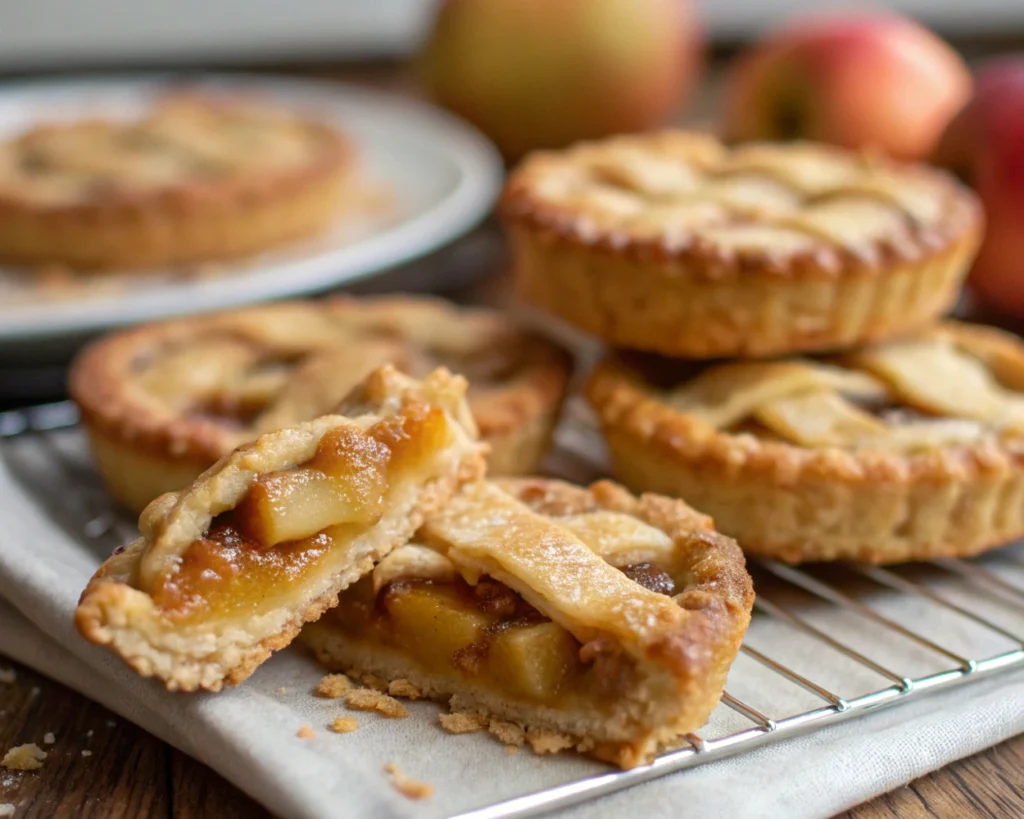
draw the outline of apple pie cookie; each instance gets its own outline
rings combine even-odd
[[[790,562],[846,559],[882,563],[972,554],[1024,536],[1024,344],[1015,336],[983,326],[945,322],[910,337],[825,359],[797,358],[715,364],[705,368],[636,356],[609,357],[597,367],[587,390],[610,450],[615,475],[631,488],[684,496],[750,552]]]
[[[53,264],[82,269],[144,267],[243,256],[324,229],[342,206],[342,191],[353,169],[353,151],[347,139],[328,125],[303,118],[269,104],[246,100],[181,93],[160,98],[143,118],[129,121],[93,120],[42,125],[0,144],[0,260],[38,266]]]
[[[161,496],[149,505],[140,519],[141,538],[107,559],[87,586],[76,611],[77,628],[90,641],[110,647],[141,675],[158,677],[171,690],[215,690],[244,680],[273,651],[288,645],[304,622],[315,619],[336,602],[339,592],[371,570],[378,560],[410,539],[427,513],[441,505],[462,482],[482,476],[484,460],[465,398],[465,380],[439,369],[419,383],[387,367],[374,373],[351,396],[343,414],[330,415],[263,435],[217,462],[186,490]]]
[[[429,517],[412,542],[395,550],[341,596],[337,607],[303,630],[302,639],[330,670],[366,672],[390,680],[407,680],[422,694],[449,702],[452,711],[504,724],[539,750],[573,747],[626,768],[649,761],[659,748],[702,726],[718,700],[750,619],[754,590],[736,542],[715,532],[710,519],[681,502],[649,494],[637,498],[611,482],[599,482],[588,488],[536,477],[472,483]]]
[[[138,511],[161,492],[178,490],[220,457],[262,433],[331,412],[347,391],[373,368],[387,362],[418,377],[440,364],[471,379],[468,397],[483,439],[490,444],[489,469],[492,474],[521,474],[535,471],[549,446],[571,370],[570,356],[549,342],[517,328],[509,319],[489,310],[460,308],[429,298],[383,297],[286,303],[156,324],[113,334],[90,347],[71,368],[69,391],[80,407],[96,463],[112,494],[127,507]]]
[[[614,345],[668,356],[698,358],[747,357],[840,349],[925,325],[952,306],[981,234],[981,212],[975,196],[939,170],[904,165],[811,143],[746,145],[731,149],[706,134],[670,133],[625,137],[530,156],[510,177],[500,207],[512,244],[517,286],[527,301]]]

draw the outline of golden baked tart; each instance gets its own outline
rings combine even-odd
[[[510,176],[500,207],[512,244],[517,286],[525,300],[616,346],[678,358],[757,357],[803,351],[826,351],[877,340],[927,324],[952,306],[981,234],[981,212],[975,196],[944,173],[926,167],[899,165],[877,158],[810,143],[751,144],[729,149],[707,134],[668,132],[579,144],[565,151],[533,154]]]
[[[496,312],[458,307],[430,298],[384,297],[286,303],[151,325],[110,335],[85,351],[71,368],[69,390],[79,405],[98,468],[115,498],[135,511],[163,492],[180,489],[218,458],[259,434],[330,412],[353,385],[375,367],[388,362],[413,375],[423,375],[440,363],[470,379],[469,401],[483,437],[491,446],[490,471],[498,475],[533,472],[549,446],[572,364],[566,352],[520,329]]]
[[[329,669],[375,675],[449,704],[454,715],[487,721],[498,735],[518,734],[541,753],[573,748],[628,768],[649,761],[658,749],[701,727],[716,705],[750,619],[754,590],[736,542],[715,532],[711,520],[679,501],[653,495],[633,496],[612,482],[600,482],[586,488],[548,479],[526,478],[474,482],[429,516],[412,542],[391,552],[373,571],[341,595],[337,607],[303,630],[301,638]]]
[[[0,144],[0,261],[38,266],[54,264],[79,269],[138,268],[243,256],[325,229],[343,204],[342,190],[353,168],[353,151],[347,139],[327,125],[254,100],[178,92],[162,97],[144,117],[129,121],[91,120],[44,124]]]
[[[217,462],[184,491],[161,496],[148,506],[140,520],[141,538],[107,559],[87,585],[76,612],[76,626],[89,641],[110,647],[141,675],[157,677],[171,690],[216,690],[243,680],[274,651],[289,644],[305,621],[313,620],[336,602],[338,594],[415,533],[425,514],[443,504],[460,484],[483,475],[483,454],[465,398],[465,380],[440,369],[419,383],[387,367],[375,372],[352,394],[342,414],[330,415],[263,435]]]
[[[633,489],[683,496],[749,552],[790,562],[844,559],[884,563],[973,554],[1024,536],[1024,342],[997,329],[946,321],[912,336],[828,358],[792,358],[697,365],[623,356],[606,358],[593,374],[587,390],[609,448],[615,475]]]

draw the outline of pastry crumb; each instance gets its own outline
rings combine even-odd
[[[381,692],[388,692],[389,685],[385,680],[371,673],[361,673],[357,675],[359,679],[365,687]]]
[[[448,714],[439,714],[439,721],[442,728],[447,732],[453,734],[462,734],[469,733],[481,730],[487,727],[487,719],[477,714],[455,712]]]
[[[288,692],[286,687],[281,687],[276,690],[276,694],[278,695],[282,695]]]
[[[549,730],[527,730],[526,735],[526,740],[533,752],[540,755],[557,753],[574,747],[576,740],[567,734]]]
[[[518,754],[519,749],[515,746],[511,745],[505,745],[505,750],[507,755],[514,755]]]
[[[321,679],[315,693],[322,697],[335,699],[343,697],[348,691],[352,690],[354,686],[350,679],[344,674],[328,674]]]
[[[525,741],[525,733],[524,729],[514,723],[498,720],[491,720],[488,726],[489,732],[495,736],[504,744],[518,747],[523,745]]]
[[[358,720],[353,717],[337,717],[331,725],[331,730],[336,733],[342,734],[354,731],[358,728]]]
[[[403,795],[410,799],[419,800],[428,798],[433,795],[434,789],[431,784],[414,780],[406,776],[395,763],[387,763],[383,770],[391,776],[394,787]]]
[[[0,766],[13,770],[30,771],[43,767],[43,762],[47,757],[47,753],[39,748],[34,742],[10,748],[0,762]]]
[[[394,697],[401,697],[414,700],[423,698],[423,694],[422,690],[408,679],[397,679],[390,682],[387,689],[387,693]]]
[[[18,677],[14,668],[0,668],[0,683],[10,684],[15,682]]]
[[[359,688],[347,692],[344,698],[347,707],[353,710],[366,711],[374,711],[388,718],[403,718],[408,716],[408,712],[404,705],[392,697],[379,691],[368,688]]]
[[[51,745],[55,743],[56,741],[54,733],[48,732],[44,735],[43,740],[44,744]]]
[[[11,803],[0,803],[0,817],[13,817],[15,814],[15,806]]]
[[[81,756],[84,757],[90,757],[94,754],[91,750],[85,749],[81,751]]]
[[[309,724],[304,724],[297,730],[296,736],[303,739],[310,739],[316,737],[316,732]]]

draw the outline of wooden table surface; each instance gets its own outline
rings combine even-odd
[[[17,678],[11,683],[0,682],[0,753],[17,744],[35,742],[49,753],[43,769],[32,772],[14,772],[0,768],[0,803],[14,803],[17,819],[72,817],[104,819],[146,819],[169,816],[177,819],[232,818],[260,819],[271,815],[210,769],[66,687],[0,656],[0,668],[14,668]],[[848,812],[848,819],[881,819],[919,817],[1004,819],[1024,816],[1024,734],[926,776]],[[392,66],[364,65],[357,66],[304,68],[295,73],[332,77],[408,94],[410,88],[402,72]],[[712,70],[682,121],[707,121],[715,111],[721,74]],[[53,745],[43,744],[47,732],[55,736]]]

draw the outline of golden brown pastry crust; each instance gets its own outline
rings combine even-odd
[[[647,494],[637,497],[608,480],[583,488],[550,478],[501,479],[493,483],[538,514],[551,517],[556,524],[567,517],[607,511],[633,517],[666,535],[672,552],[667,557],[687,580],[685,587],[672,597],[661,597],[620,577],[620,583],[642,592],[646,601],[623,601],[601,584],[564,598],[529,586],[529,575],[548,570],[535,563],[534,547],[525,548],[520,556],[523,565],[511,581],[526,598],[578,636],[596,628],[601,634],[632,634],[626,651],[651,663],[651,680],[619,698],[609,713],[587,713],[584,709],[533,704],[511,698],[459,676],[433,674],[384,646],[349,640],[326,618],[304,630],[301,638],[329,669],[366,671],[383,677],[409,679],[422,694],[447,702],[455,713],[483,713],[490,719],[506,720],[544,747],[544,737],[563,737],[562,747],[571,747],[626,768],[650,761],[658,750],[703,725],[720,698],[728,670],[737,653],[750,619],[754,593],[741,551],[734,541],[715,532],[710,519],[678,500]],[[465,523],[442,510],[427,521],[419,537],[433,538],[432,530]],[[472,550],[457,559],[453,554],[469,547],[467,540],[448,555],[458,562],[471,558]],[[671,696],[666,695],[666,681],[654,669],[670,669]],[[650,616],[629,624],[630,611],[647,610]],[[554,585],[573,584],[567,567]],[[582,608],[588,621],[566,626]],[[460,507],[451,514],[463,515]]]
[[[926,324],[952,306],[981,235],[981,211],[974,196],[941,172],[918,166],[903,166],[810,143],[749,145],[729,150],[710,136],[669,132],[581,144],[562,152],[534,154],[512,174],[499,206],[512,244],[517,286],[527,301],[616,346],[682,357],[764,356],[799,351],[826,351],[884,338]]]
[[[330,126],[251,100],[174,93],[158,101],[143,120],[126,123],[94,120],[41,126],[0,146],[0,260],[34,266],[57,265],[89,270],[139,268],[241,257],[323,230],[343,206],[342,193],[352,174],[353,150],[347,139]]]
[[[615,476],[633,489],[685,496],[694,506],[711,515],[720,530],[736,538],[746,552],[793,563],[827,560],[851,560],[890,563],[978,553],[1024,535],[1024,435],[1020,426],[973,435],[962,440],[907,449],[867,444],[852,449],[838,446],[802,446],[768,433],[722,430],[669,404],[672,399],[621,358],[609,356],[598,365],[586,389],[609,449]],[[953,338],[969,345],[1010,390],[1024,391],[1024,347],[1018,339],[992,329],[946,322],[921,334],[920,339]]]
[[[318,302],[292,302],[154,324],[109,335],[83,352],[70,369],[69,391],[79,406],[99,470],[115,498],[137,511],[159,494],[180,488],[221,456],[268,428],[303,421],[331,411],[350,385],[384,360],[422,373],[438,359],[471,378],[469,399],[483,439],[491,445],[490,468],[493,474],[520,474],[535,470],[547,451],[572,369],[569,354],[541,338],[517,329],[509,320],[487,309],[459,308],[437,299],[398,296],[359,299],[340,297]]]
[[[465,381],[440,369],[419,383],[385,367],[371,375],[364,384],[371,412],[327,416],[267,434],[226,456],[201,475],[188,489],[156,498],[144,511],[139,522],[141,537],[105,560],[84,590],[74,616],[78,631],[89,641],[109,647],[141,675],[159,678],[171,691],[217,690],[242,681],[274,651],[289,644],[304,623],[317,618],[337,602],[338,593],[362,576],[392,549],[405,543],[420,525],[425,514],[441,506],[462,483],[483,477],[483,452],[464,398]],[[407,452],[416,452],[421,461],[410,467],[391,461],[379,516],[346,541],[334,543],[304,575],[284,574],[261,592],[258,605],[249,600],[221,611],[199,607],[197,615],[181,618],[158,602],[155,589],[181,573],[187,553],[209,533],[214,520],[242,504],[259,476],[287,471],[304,464],[317,453],[322,438],[344,428],[359,442],[368,441],[365,431],[380,429]],[[445,433],[441,441],[405,441],[409,419],[442,412]],[[280,544],[243,545],[243,549],[275,550]],[[364,471],[345,479],[354,487],[365,481]],[[241,595],[236,577],[229,591]],[[402,451],[392,450],[391,458],[406,458]],[[206,579],[191,594],[202,594]]]

